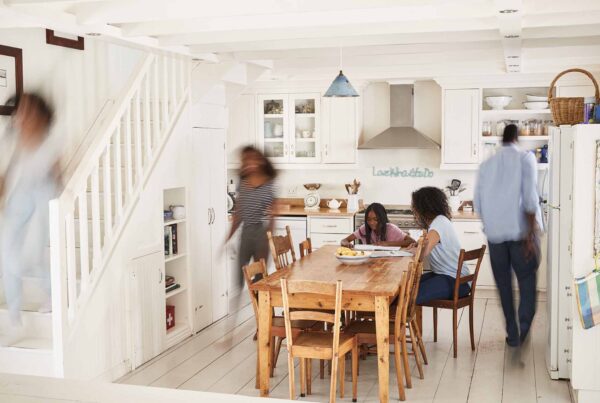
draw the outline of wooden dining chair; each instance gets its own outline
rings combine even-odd
[[[418,312],[418,308],[416,302],[421,278],[423,271],[423,256],[417,252],[413,264],[415,267],[415,272],[411,279],[407,312],[406,328],[408,340],[412,346],[412,355],[414,355],[420,378],[424,380],[423,363],[427,364],[427,358],[424,343],[422,339],[422,333],[419,325],[417,316]],[[410,372],[407,373],[407,387],[412,387]],[[421,253],[426,243],[423,239],[421,249]]]
[[[272,234],[271,231],[267,231],[267,235],[271,252],[275,265],[276,270],[279,270],[296,261],[296,258],[289,226],[286,226],[286,235],[278,236]]]
[[[250,290],[250,285],[268,276],[266,266],[264,259],[260,259],[260,261],[247,265],[242,268],[244,278],[248,288],[258,330],[258,293],[254,291]],[[283,317],[273,315],[272,320],[271,332],[270,369],[270,375],[272,378],[280,350],[282,341],[286,338],[285,322]],[[320,323],[314,320],[303,320],[301,321],[293,321],[291,325],[293,334],[298,334],[303,331],[310,329]],[[257,361],[257,369],[256,386],[258,389],[258,358]]]
[[[341,330],[342,282],[330,283],[311,281],[292,281],[288,282],[286,278],[281,278],[281,284],[288,352],[289,387],[290,399],[295,400],[294,358],[300,358],[300,371],[301,398],[307,394],[307,379],[311,380],[311,365],[312,359],[318,359],[331,360],[332,376],[331,374],[329,403],[335,403],[338,370],[339,365],[340,386],[340,397],[344,398],[345,359],[348,352],[352,354],[352,401],[357,402],[358,345],[356,336]],[[302,308],[290,310],[290,298],[300,299],[307,295],[311,295],[326,299],[335,298],[335,308],[333,314],[321,311],[303,309]],[[330,332],[302,332],[298,334],[293,333],[292,323],[299,320],[315,320],[334,325]]]
[[[407,323],[407,309],[410,296],[410,284],[415,274],[415,265],[411,261],[408,271],[403,273],[399,290],[397,308],[394,314],[395,317],[390,322],[390,337],[394,344],[394,354],[399,397],[402,401],[406,400],[403,377],[403,373],[410,375],[410,369],[408,360],[407,341],[405,328]],[[374,345],[377,343],[376,334],[376,322],[369,320],[364,320],[360,321],[355,321],[345,328],[345,331],[354,334],[357,338],[357,342],[359,346],[368,345]]]
[[[302,258],[306,256],[311,253],[312,253],[312,245],[311,240],[312,239],[308,238],[307,239],[303,241],[299,244],[299,248],[300,258]]]
[[[465,250],[461,248],[458,261],[457,273],[454,287],[454,291],[452,299],[444,300],[434,300],[426,302],[421,306],[428,306],[433,308],[434,342],[437,342],[437,308],[453,309],[453,357],[457,358],[457,341],[458,319],[458,309],[469,306],[469,319],[470,333],[471,349],[475,350],[473,315],[474,306],[473,306],[477,280],[480,267],[487,247],[483,244],[481,248],[465,252]],[[464,262],[477,260],[475,273],[465,276],[461,276],[461,270]],[[471,288],[469,294],[461,298],[459,294],[460,285],[471,282]]]

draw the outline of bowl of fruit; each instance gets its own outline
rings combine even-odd
[[[361,251],[357,251],[346,247],[339,247],[336,251],[335,256],[341,263],[351,265],[357,265],[362,264],[368,261],[370,252]]]

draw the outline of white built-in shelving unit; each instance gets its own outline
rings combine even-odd
[[[175,326],[166,331],[166,347],[169,348],[176,344],[187,337],[192,333],[192,327],[190,311],[191,304],[190,287],[191,282],[190,267],[188,256],[189,247],[188,243],[189,235],[188,222],[186,218],[181,218],[177,219],[170,219],[164,220],[165,238],[165,276],[171,276],[175,278],[175,282],[180,287],[169,292],[165,292],[165,309],[167,305],[175,306]],[[177,188],[167,189],[163,191],[163,206],[164,210],[169,210],[170,206],[177,205],[187,206],[187,194],[185,186]],[[166,234],[169,227],[176,228],[177,240],[177,253],[173,253],[168,246],[168,240]]]

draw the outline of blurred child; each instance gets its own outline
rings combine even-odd
[[[16,343],[23,337],[23,327],[21,319],[22,299],[22,278],[25,273],[37,271],[41,273],[44,280],[44,287],[47,294],[46,302],[39,308],[42,313],[51,311],[50,298],[50,270],[47,252],[49,241],[49,201],[56,196],[58,185],[60,181],[58,150],[49,137],[49,131],[54,115],[52,107],[39,95],[32,93],[25,93],[17,98],[12,118],[12,128],[17,140],[16,148],[3,178],[0,178],[0,196],[4,201],[0,245],[0,257],[3,273],[3,281],[6,301],[12,326],[6,333],[2,343],[9,346]]]

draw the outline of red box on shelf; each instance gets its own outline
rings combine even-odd
[[[166,305],[166,327],[167,331],[175,326],[175,306],[171,305]]]

